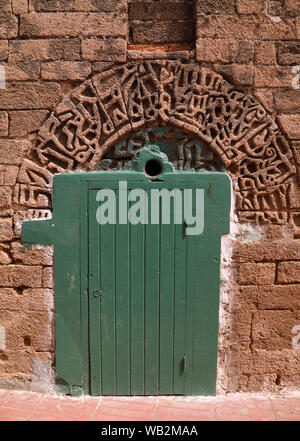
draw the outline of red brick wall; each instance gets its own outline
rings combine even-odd
[[[1,0],[0,5],[0,65],[6,74],[5,88],[0,90],[0,324],[6,331],[6,343],[0,347],[0,385],[43,389],[52,381],[51,370],[54,360],[52,257],[51,247],[24,248],[20,240],[21,222],[28,213],[34,217],[49,215],[42,197],[32,206],[25,205],[18,199],[16,182],[20,166],[37,137],[37,132],[52,110],[80,83],[94,74],[132,60],[164,58],[178,59],[200,64],[220,74],[238,90],[259,100],[282,130],[293,153],[298,175],[293,178],[290,204],[281,221],[261,222],[268,209],[250,223],[246,230],[237,226],[226,245],[232,254],[228,262],[222,262],[228,277],[222,284],[218,383],[219,391],[279,391],[285,388],[300,388],[299,364],[300,352],[292,346],[293,327],[300,324],[300,81],[300,3],[296,0],[269,1],[265,0],[127,1],[117,0]]]

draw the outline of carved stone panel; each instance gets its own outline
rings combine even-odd
[[[51,186],[53,175],[58,172],[65,172],[78,170],[124,168],[135,150],[143,146],[148,140],[160,138],[161,144],[166,144],[171,131],[181,133],[172,158],[172,151],[167,152],[178,169],[200,171],[204,169],[219,170],[224,167],[232,177],[234,190],[237,195],[236,208],[242,220],[250,220],[256,223],[281,222],[285,216],[271,213],[286,213],[293,199],[294,187],[290,185],[295,171],[292,150],[275,122],[257,100],[236,90],[219,75],[197,64],[185,64],[179,61],[160,60],[130,63],[101,73],[84,82],[73,91],[70,97],[66,98],[49,117],[41,127],[36,144],[21,167],[18,178],[18,185],[15,192],[15,202],[33,208],[51,206]],[[166,132],[162,134],[153,128],[164,127]]]

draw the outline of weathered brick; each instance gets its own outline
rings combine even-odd
[[[277,281],[279,283],[292,283],[299,282],[300,284],[300,262],[297,262],[292,261],[288,262],[278,262]]]
[[[290,215],[290,223],[293,225],[294,229],[294,236],[295,238],[299,238],[300,236],[300,211],[296,212],[292,212]],[[298,165],[298,175],[300,179],[300,165]],[[299,150],[300,148],[300,141],[299,143]],[[300,203],[299,204],[300,206]]]
[[[196,3],[196,10],[197,14],[203,14],[207,15],[216,14],[234,14],[235,12],[235,1],[233,0],[197,0]]]
[[[12,260],[9,253],[9,248],[3,248],[3,245],[0,250],[0,264],[3,265],[7,265],[13,262],[12,261]],[[1,304],[1,297],[0,299],[0,306]],[[0,291],[0,297],[1,295],[1,289]],[[1,305],[0,307],[1,309]]]
[[[284,89],[282,90],[277,90],[274,94],[274,100],[275,108],[278,112],[282,113],[300,113],[300,94],[299,90]]]
[[[34,10],[40,12],[47,12],[70,11],[75,11],[106,12],[111,12],[116,11],[122,9],[126,12],[127,4],[127,0],[30,0],[31,5],[30,10]]]
[[[252,41],[246,40],[238,40],[238,50],[236,54],[235,55],[235,61],[238,63],[243,64],[243,63],[247,64],[253,61],[254,53],[254,44]]]
[[[53,250],[51,246],[45,246],[41,247],[33,246],[29,248],[25,248],[21,243],[17,242],[13,242],[11,246],[11,255],[13,256],[14,262],[19,263],[26,265],[49,265],[53,264]]]
[[[253,42],[245,40],[245,41],[234,40],[208,39],[198,39],[196,43],[196,60],[199,61],[226,63],[232,63],[236,62],[243,63],[243,62],[248,63],[252,61],[253,57]]]
[[[293,75],[290,68],[286,67],[270,66],[263,66],[261,67],[255,67],[254,72],[254,85],[257,87],[291,87]]]
[[[214,65],[215,71],[221,74],[230,82],[240,85],[253,85],[253,65],[247,65],[231,64],[229,65]]]
[[[300,310],[300,285],[292,285],[284,286],[276,285],[269,287],[259,287],[257,295],[257,308],[262,309],[291,309]]]
[[[11,165],[0,165],[0,185],[8,185],[12,186],[15,185],[17,176],[19,169],[19,167]]]
[[[7,266],[0,266],[0,286],[7,287],[42,287],[42,266],[17,265],[9,265]]]
[[[0,40],[0,61],[5,61],[8,57],[8,40]]]
[[[235,337],[238,341],[239,346],[239,350],[248,350],[251,342],[251,311],[241,307],[235,312],[235,319],[234,323],[231,328],[231,332],[234,333]]]
[[[114,67],[114,65],[113,63],[105,62],[93,62],[92,65],[92,73],[98,73],[103,72]]]
[[[193,5],[190,3],[185,3],[171,2],[166,1],[162,2],[138,2],[129,4],[129,20],[152,21],[170,21],[189,20],[193,20]]]
[[[279,124],[282,130],[287,136],[290,139],[300,140],[300,114],[294,114],[288,115],[284,114],[286,115],[281,115],[278,119]]]
[[[299,64],[300,62],[300,42],[279,42],[278,45],[278,63],[282,65],[290,65]]]
[[[23,289],[21,293],[12,288],[0,288],[0,310],[21,311],[49,311],[53,310],[54,304],[53,291],[49,289],[41,288],[31,288]]]
[[[50,111],[47,110],[30,110],[26,111],[9,111],[10,120],[10,124],[9,129],[10,136],[19,136],[17,137],[25,136],[29,133],[34,131],[38,131],[43,122],[47,117]]]
[[[29,149],[31,145],[29,141],[23,140],[18,140],[0,139],[0,164],[8,164],[15,165],[20,164],[23,154]]]
[[[277,350],[288,349],[292,349],[292,329],[294,325],[298,324],[294,313],[290,311],[261,311],[253,312],[252,331],[252,344],[254,349],[262,349],[268,351],[275,349]]]
[[[35,61],[31,62],[26,60],[26,61],[9,64],[5,64],[6,74],[6,81],[20,81],[37,80],[40,75],[40,64]]]
[[[293,151],[296,164],[300,164],[300,141],[294,141],[291,143]]]
[[[58,12],[55,13],[24,14],[20,16],[20,35],[27,37],[44,37],[71,36],[75,37],[80,35],[85,36],[121,36],[126,37],[127,31],[127,22],[123,16],[111,13],[64,13]]]
[[[251,15],[252,16],[244,15],[240,16],[234,15],[213,15],[209,16],[198,16],[197,25],[197,38],[217,38],[221,36],[225,39],[230,38],[236,38],[237,34],[240,39],[267,40],[287,40],[294,39],[296,35],[294,21],[291,19],[285,21],[273,22],[266,17],[257,16]]]
[[[162,43],[166,42],[170,43],[177,42],[188,42],[194,40],[194,33],[192,24],[187,22],[159,22],[151,23],[148,22],[144,23],[138,23],[133,26],[132,31],[132,43]]]
[[[264,393],[269,392],[278,392],[278,385],[276,384],[277,378],[277,373],[269,374],[265,374],[265,373],[261,375],[260,374],[254,375],[241,375],[239,378],[239,390],[242,392],[260,392]]]
[[[239,355],[241,373],[249,374],[257,374],[285,372],[299,374],[300,352],[292,349],[283,349],[281,350],[277,350],[269,351],[263,350],[245,351]]]
[[[17,384],[20,386],[24,387],[24,379],[28,374],[28,383],[32,388],[32,380],[36,375],[35,371],[37,363],[43,366],[50,366],[52,363],[53,356],[51,352],[35,352],[23,350],[7,350],[3,351],[2,350],[0,367],[1,376],[1,380],[7,378],[7,383],[3,381],[3,387],[7,387],[7,384],[15,384],[17,379],[21,379]]]
[[[43,268],[43,276],[42,283],[43,287],[48,288],[52,288],[54,287],[53,272],[53,267],[47,267]]]
[[[299,186],[300,180],[300,167],[296,165],[296,176],[291,180],[290,193],[289,197],[290,199],[289,204],[292,209],[297,209],[298,212],[300,209],[300,184]],[[293,213],[292,211],[291,216]],[[286,259],[281,259],[284,260]]]
[[[109,12],[118,11],[122,10],[123,14],[127,13],[127,0],[74,0],[73,7],[75,11],[98,11]]]
[[[51,313],[43,311],[0,311],[0,323],[6,330],[6,350],[23,350],[25,349],[30,350],[48,351],[53,350],[53,342],[51,316]]]
[[[233,256],[234,260],[241,262],[256,262],[271,261],[271,262],[283,260],[300,260],[300,240],[284,239],[279,239],[275,241],[273,240],[267,241],[258,241],[246,243],[247,242],[237,242],[235,246],[234,245]]]
[[[257,64],[264,65],[271,65],[276,64],[276,55],[275,46],[274,42],[270,41],[260,41],[255,43],[255,61]]]
[[[36,11],[41,12],[45,11],[46,12],[67,11],[71,11],[73,10],[74,0],[31,0],[32,8]]]
[[[283,390],[299,390],[300,388],[300,374],[293,374],[291,375],[284,373],[280,375],[280,386],[282,389]]]
[[[299,41],[300,37],[300,17],[299,15],[296,19],[296,37]]]
[[[41,63],[41,77],[46,80],[83,80],[91,74],[91,68],[90,63],[86,62],[66,61],[52,61],[54,62]]]
[[[265,108],[268,112],[273,113],[274,111],[273,94],[273,90],[271,89],[258,89],[253,95]]]
[[[0,207],[2,208],[6,207],[5,208],[10,206],[12,201],[12,191],[11,187],[7,186],[1,186],[0,189]]]
[[[0,13],[0,39],[8,39],[17,37],[18,33],[18,21],[14,14],[6,13]]]
[[[239,284],[256,285],[262,285],[273,284],[275,280],[275,273],[276,267],[275,263],[256,263],[241,263],[239,270]]]
[[[169,51],[159,50],[154,51],[152,50],[146,51],[148,50],[128,50],[126,55],[127,61],[136,60],[165,60],[163,59],[174,60],[189,61],[190,57],[190,53],[186,50],[173,52]],[[132,46],[134,45],[129,45]]]
[[[300,5],[299,1],[291,0],[284,0],[283,4],[284,14],[287,17],[296,17],[300,16]]]
[[[12,12],[11,4],[11,0],[0,0],[0,11],[3,12]]]
[[[8,114],[4,111],[0,111],[0,136],[7,136],[8,134]]]
[[[13,239],[12,220],[11,218],[1,218],[0,221],[0,240],[3,241],[9,241]],[[0,286],[1,284],[1,275],[0,277]]]
[[[13,13],[18,15],[23,13],[27,13],[28,11],[28,0],[12,0],[12,9]]]
[[[0,96],[0,108],[5,109],[53,109],[57,103],[61,100],[62,96],[61,92],[61,88],[59,84],[50,82],[46,83],[16,82],[17,83],[8,82],[5,90],[2,90]]]
[[[236,3],[237,8],[237,12],[240,14],[256,14],[260,15],[264,12],[265,4],[264,0],[237,0],[237,5]]]
[[[82,41],[82,56],[84,60],[97,61],[126,62],[126,41],[123,39],[108,39],[104,40],[90,39],[86,39]]]
[[[300,310],[300,284],[290,284],[290,285],[256,286],[243,286],[240,288],[242,296],[246,299],[252,301],[256,305],[257,309],[263,310],[267,309],[268,310],[272,309],[273,310],[279,309],[280,310]]]
[[[269,16],[279,18],[285,14],[283,14],[282,3],[276,0],[270,0],[272,1],[268,1],[266,5],[266,12]]]
[[[60,60],[62,59],[66,61],[80,59],[80,40],[76,38],[63,38],[61,39],[49,39],[27,40],[14,40],[9,42],[9,62],[16,62],[25,60],[48,61]]]

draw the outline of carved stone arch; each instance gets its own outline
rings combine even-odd
[[[101,73],[82,83],[51,114],[39,130],[37,142],[21,165],[15,193],[16,202],[29,207],[50,208],[52,179],[56,172],[91,170],[95,168],[104,154],[121,139],[144,128],[159,125],[175,127],[203,141],[220,159],[233,180],[236,194],[236,208],[241,220],[251,220],[257,223],[273,222],[277,223],[286,222],[288,210],[293,202],[293,187],[295,171],[293,155],[288,143],[275,122],[264,108],[255,98],[237,91],[219,75],[197,64],[184,64],[179,61],[162,60],[126,64]]]

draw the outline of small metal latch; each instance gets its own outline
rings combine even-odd
[[[93,292],[93,294],[95,298],[100,297],[103,293],[103,289],[95,289]]]

